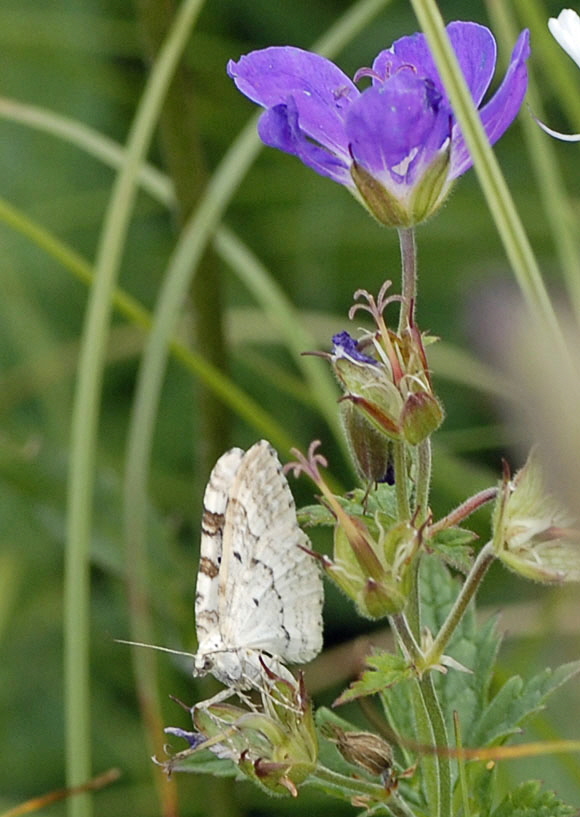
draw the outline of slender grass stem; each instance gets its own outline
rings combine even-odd
[[[71,457],[68,476],[65,569],[65,595],[64,645],[66,761],[68,786],[80,785],[91,777],[91,746],[89,678],[90,639],[89,634],[89,559],[97,436],[101,389],[112,304],[112,299],[138,183],[139,169],[148,149],[166,88],[188,38],[194,19],[201,7],[201,0],[184,0],[164,49],[153,69],[129,135],[126,162],[116,178],[101,233],[95,268],[95,281],[90,293],[83,330],[71,425]],[[90,795],[82,794],[70,800],[68,805],[70,817],[89,817],[92,812]]]
[[[514,204],[512,197],[488,140],[445,29],[444,23],[435,0],[410,0],[413,8],[427,39],[429,46],[468,146],[485,198],[524,298],[533,316],[538,322],[538,331],[547,331],[566,359],[567,353],[562,333],[527,236]]]

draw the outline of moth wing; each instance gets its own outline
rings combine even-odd
[[[232,647],[241,647],[269,652],[285,661],[301,663],[312,659],[322,648],[322,610],[323,594],[322,577],[316,560],[300,548],[311,546],[308,538],[298,526],[294,500],[275,450],[265,441],[260,441],[246,452],[234,478],[225,514],[222,567],[219,582],[219,620],[224,643]]]
[[[196,627],[198,642],[219,631],[219,575],[223,551],[223,534],[227,504],[236,475],[244,455],[243,449],[233,448],[220,456],[211,473],[205,490],[203,502],[203,514],[201,528],[200,559],[196,585],[195,608]]]

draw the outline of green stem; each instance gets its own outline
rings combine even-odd
[[[449,744],[445,722],[430,674],[428,673],[416,681],[413,692],[413,707],[419,740],[426,745],[447,748]],[[422,760],[426,788],[433,815],[437,817],[451,817],[451,782],[450,759],[442,753],[425,756]],[[391,625],[404,649],[410,657],[412,662],[419,668],[425,664],[421,651],[404,615],[391,617]]]
[[[417,446],[418,452],[415,500],[415,506],[416,510],[415,525],[420,526],[427,518],[429,511],[429,497],[431,481],[432,455],[431,440],[427,438]]]
[[[321,789],[325,792],[341,799],[368,798],[370,806],[381,803],[395,817],[414,817],[414,813],[402,799],[395,793],[389,795],[383,786],[365,780],[344,775],[321,765],[317,765],[315,772],[308,779],[306,783]]]
[[[407,460],[407,455],[405,443],[397,441],[393,443],[395,482],[395,486],[397,502],[397,507],[398,519],[401,521],[407,521],[411,515],[408,491]]]
[[[402,293],[403,299],[400,311],[398,332],[402,332],[414,322],[414,310],[417,294],[417,256],[415,236],[415,228],[399,228],[398,232],[402,264]]]
[[[492,543],[488,542],[481,550],[469,573],[453,606],[429,650],[423,657],[425,669],[439,662],[452,635],[463,615],[469,603],[473,598],[494,558],[494,551]]]
[[[479,116],[445,29],[444,23],[435,0],[410,0],[413,8],[427,39],[428,44],[462,131],[490,211],[519,285],[529,308],[538,325],[538,332],[545,331],[556,348],[555,354],[563,354],[565,360],[567,354],[562,332],[542,278],[537,262],[509,190],[488,140]]]
[[[400,613],[391,617],[390,621],[392,629],[395,631],[402,646],[413,664],[416,664],[422,660],[422,656],[421,649],[409,625],[404,613]]]
[[[496,499],[498,492],[498,488],[494,486],[481,491],[466,500],[451,512],[440,520],[429,527],[428,534],[430,538],[442,531],[459,524],[469,516],[485,504]]]
[[[419,682],[421,693],[433,732],[435,747],[448,749],[449,745],[447,730],[441,706],[434,687],[432,674],[428,673]],[[451,795],[451,759],[444,753],[439,753],[434,756],[437,768],[439,788],[439,817],[451,817],[452,812]]]
[[[125,162],[115,181],[100,237],[95,268],[95,281],[89,296],[83,330],[71,424],[71,452],[67,486],[67,517],[65,571],[64,673],[67,783],[71,786],[81,784],[91,777],[91,760],[89,672],[90,618],[89,566],[97,440],[101,391],[112,307],[112,300],[138,184],[139,169],[149,147],[164,94],[176,64],[188,39],[192,24],[201,6],[200,0],[185,0],[176,17],[175,25],[158,60],[153,68],[131,129]],[[90,794],[86,793],[69,800],[68,811],[74,817],[89,817],[91,810]]]
[[[181,60],[166,96],[159,123],[160,146],[172,181],[177,201],[177,221],[181,229],[196,206],[208,182],[209,172],[200,134],[198,90],[193,71]],[[197,275],[193,278],[190,307],[193,314],[192,329],[196,349],[214,366],[226,374],[228,370],[228,357],[224,332],[224,317],[222,271],[213,245],[209,244],[200,258]],[[196,410],[195,414],[196,464],[200,474],[207,475],[228,442],[233,417],[223,402],[209,389],[199,383],[194,385]],[[167,0],[161,4],[156,0],[135,0],[146,53],[149,60],[155,59],[174,17],[179,3],[174,0]]]

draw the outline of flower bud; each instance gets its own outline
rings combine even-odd
[[[365,482],[381,482],[390,480],[391,444],[386,436],[380,433],[351,401],[343,400],[340,404],[340,416],[350,452],[360,477]]]
[[[181,729],[169,728],[164,731],[187,740],[190,748],[173,756],[163,765],[167,772],[192,770],[195,754],[208,747],[217,757],[233,761],[244,774],[263,787],[277,794],[297,796],[299,786],[315,769],[318,753],[318,745],[311,703],[304,689],[302,678],[297,681],[279,677],[265,669],[264,686],[261,691],[262,707],[250,710],[224,703],[197,706],[191,710],[196,731],[190,732]]]
[[[500,491],[494,514],[494,547],[496,555],[510,568],[524,577],[544,583],[557,583],[580,580],[580,532],[577,521],[562,505],[558,499],[547,491],[541,467],[536,454],[533,450],[528,460],[512,480],[506,475]]]
[[[390,745],[382,738],[372,733],[364,732],[346,731],[337,725],[333,724],[327,724],[328,738],[333,741],[341,754],[348,763],[359,766],[372,775],[391,779],[393,772],[393,751]]]
[[[443,420],[443,410],[432,390],[421,333],[413,326],[400,335],[392,332],[383,325],[380,331],[366,340],[375,356],[361,352],[359,345],[346,331],[333,336],[333,350],[329,357],[336,376],[345,392],[341,402],[350,404],[351,408],[342,408],[343,422],[357,466],[368,478],[377,480],[387,456],[386,440],[381,446],[377,446],[377,439],[386,438],[416,446],[437,429]],[[378,452],[369,462],[369,451]],[[357,422],[357,414],[365,419]]]
[[[377,531],[377,538],[373,539],[366,528],[365,546],[363,554],[359,535],[358,542],[353,541],[352,533],[339,521],[335,527],[333,560],[324,560],[324,566],[327,572],[336,583],[355,603],[359,614],[367,618],[376,619],[399,613],[405,608],[410,591],[413,572],[412,568],[420,542],[419,532],[406,523],[395,524],[386,531]],[[351,519],[360,527],[364,523]]]
[[[410,393],[404,403],[401,420],[403,435],[406,441],[411,445],[415,445],[421,442],[431,435],[442,423],[444,414],[441,404],[433,394],[426,392]]]

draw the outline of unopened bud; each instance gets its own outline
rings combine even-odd
[[[393,782],[393,751],[389,743],[374,733],[364,732],[346,731],[337,725],[330,723],[327,727],[329,739],[334,742],[338,750],[347,762],[362,768],[373,776],[381,777],[385,782]]]
[[[444,418],[444,413],[441,405],[436,397],[431,393],[423,391],[409,394],[405,401],[401,420],[404,439],[411,445],[416,445],[430,436],[441,424]]]

